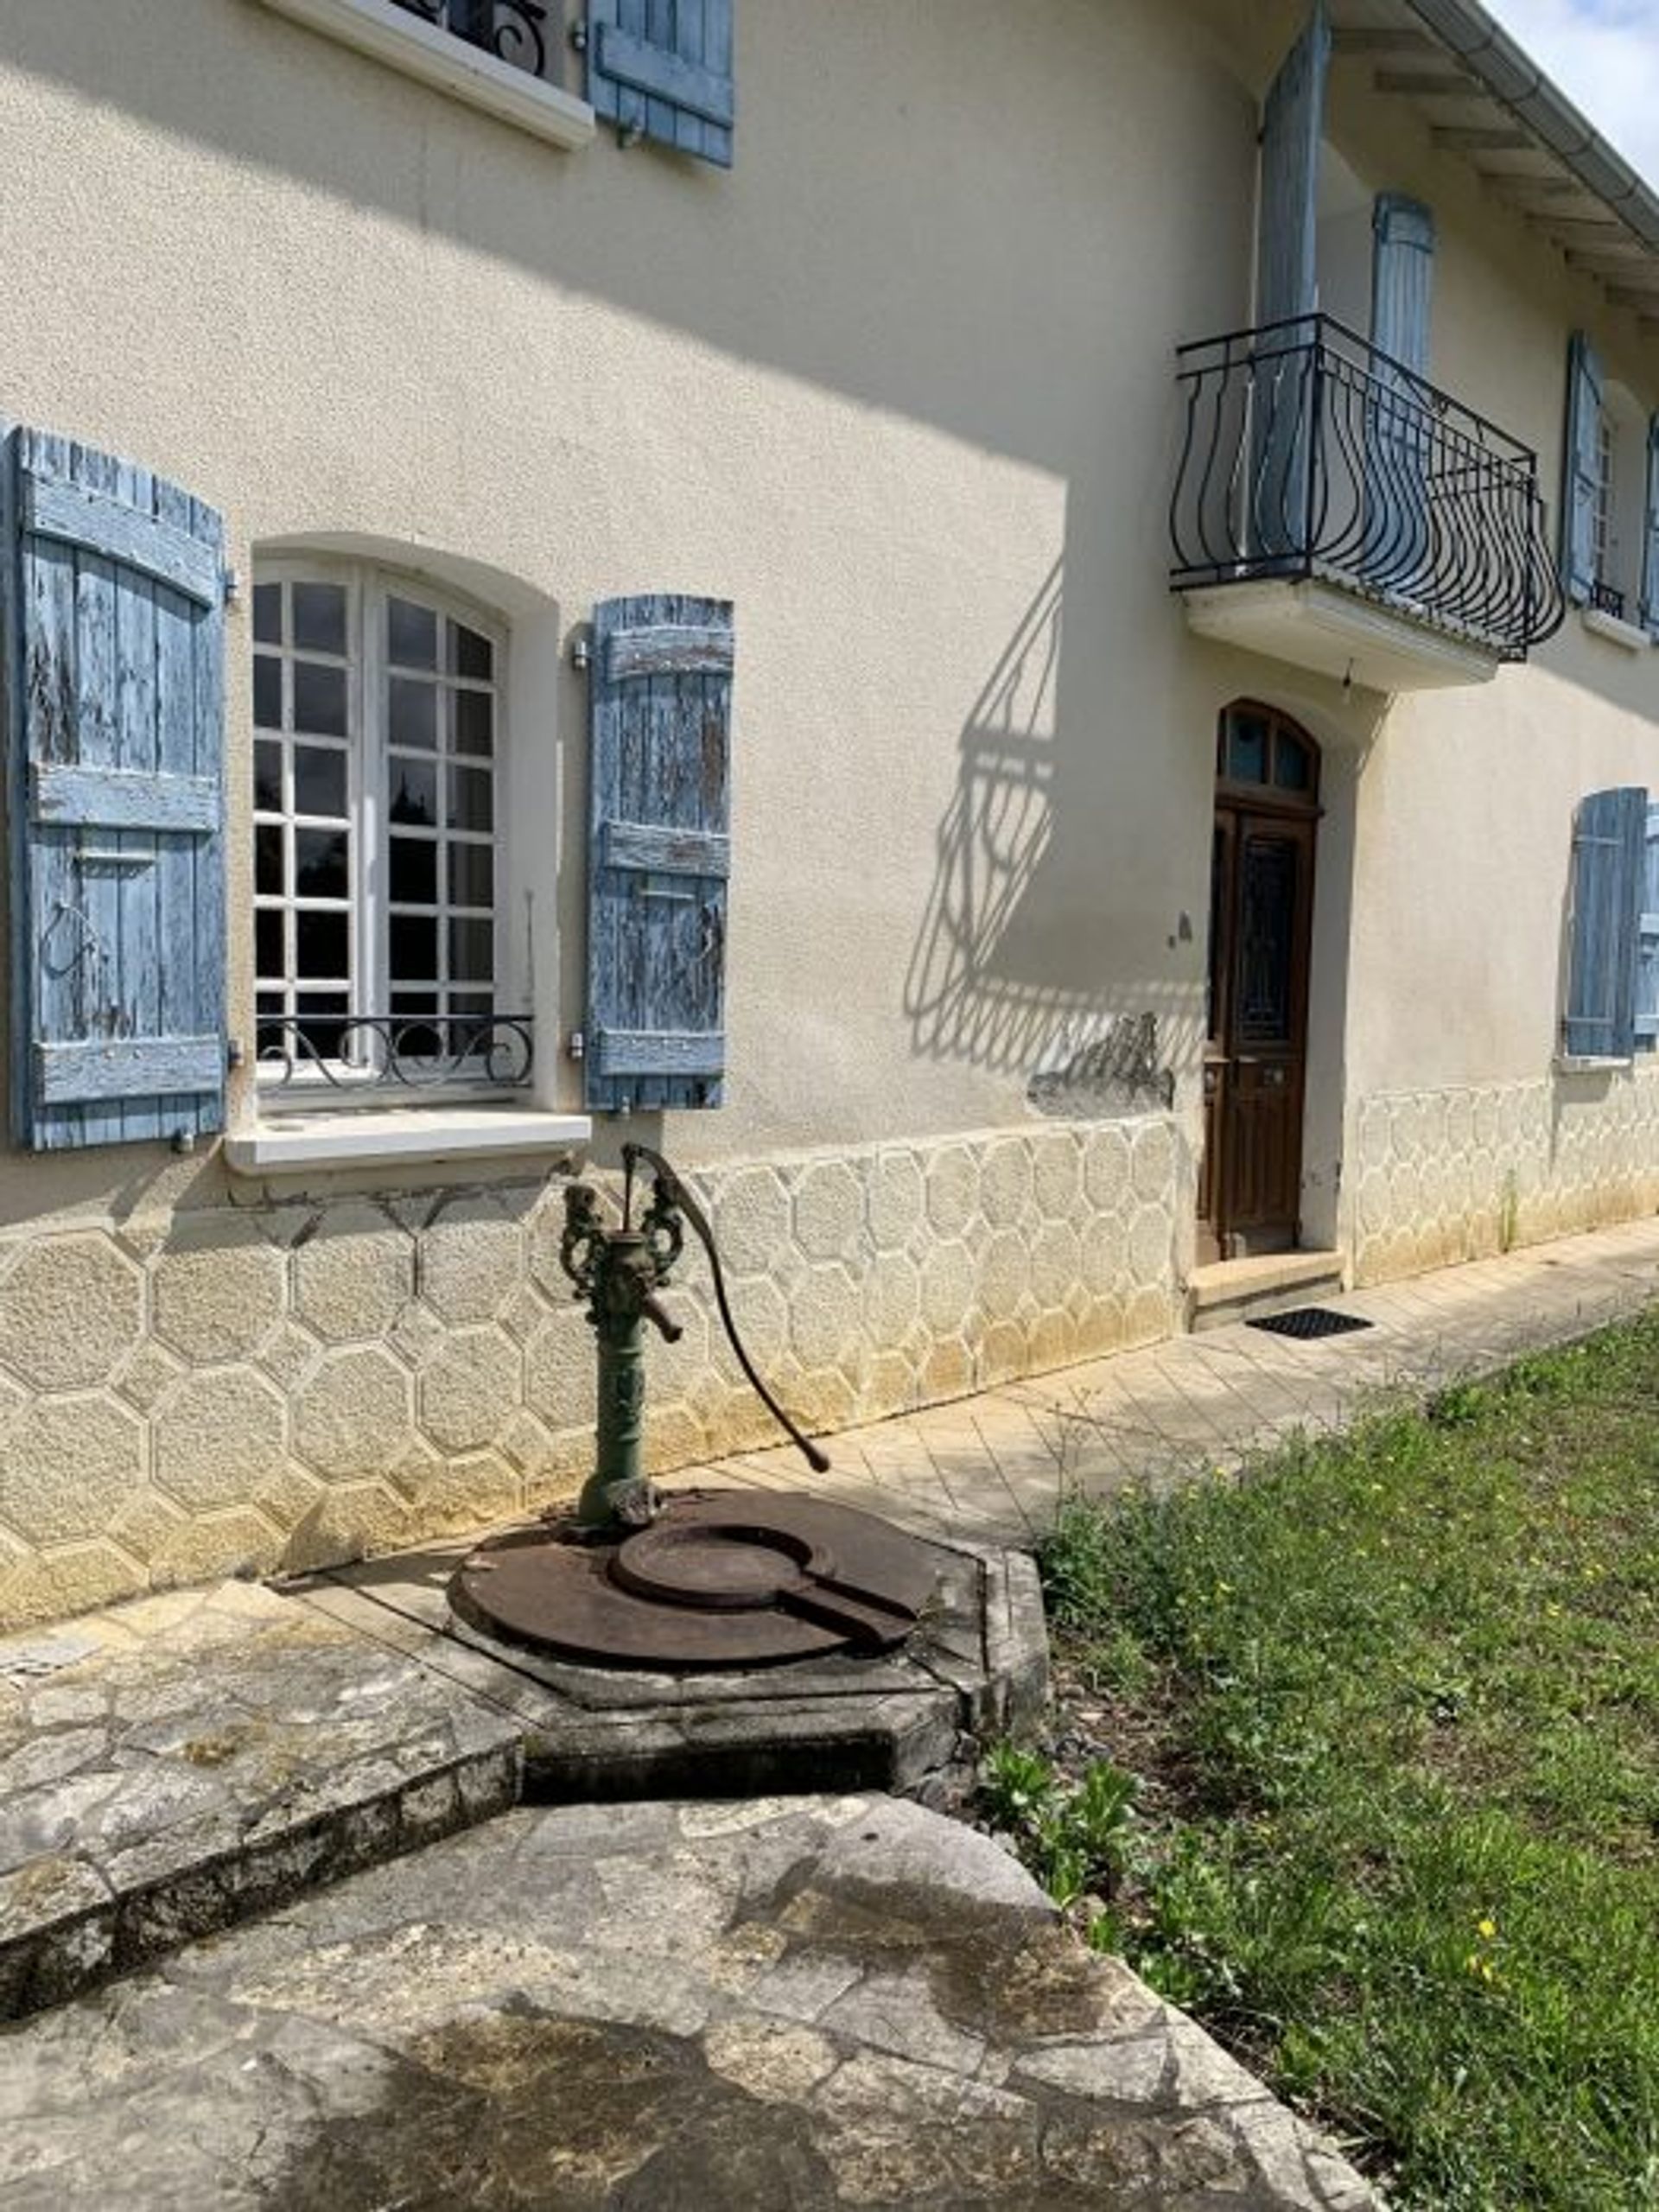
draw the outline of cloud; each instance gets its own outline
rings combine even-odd
[[[1652,0],[1484,0],[1488,9],[1535,59],[1555,83],[1655,188],[1659,190],[1659,12]]]

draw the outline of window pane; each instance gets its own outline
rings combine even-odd
[[[390,818],[394,823],[435,828],[437,803],[435,766],[431,763],[394,755],[389,764],[391,790]]]
[[[395,745],[435,750],[437,741],[436,715],[437,691],[435,685],[410,678],[393,677],[390,682],[388,739]]]
[[[257,741],[254,748],[254,804],[257,809],[270,811],[281,811],[283,804],[282,776],[282,748],[279,744],[266,741]]]
[[[393,596],[389,602],[389,659],[397,665],[435,671],[437,664],[437,617],[432,610]]]
[[[254,718],[257,728],[279,731],[282,727],[282,662],[271,655],[256,654],[254,659]]]
[[[449,823],[454,828],[486,832],[493,830],[493,777],[486,772],[455,766],[449,769]]]
[[[282,980],[287,976],[283,912],[279,909],[261,908],[256,910],[256,964],[257,976],[262,979]]]
[[[346,671],[341,668],[297,660],[293,663],[293,718],[295,729],[342,737],[346,734]]]
[[[283,830],[278,824],[258,824],[255,831],[256,866],[256,891],[271,895],[281,895],[286,888],[283,874]]]
[[[493,676],[493,648],[489,639],[458,623],[449,625],[450,648],[449,664],[452,673],[488,681]]]
[[[493,964],[493,924],[484,919],[452,919],[449,924],[450,976],[456,982],[486,982],[492,979]]]
[[[420,905],[435,905],[437,898],[437,845],[436,841],[394,836],[390,841],[390,896],[394,902]]]
[[[276,583],[256,584],[253,594],[253,635],[256,642],[279,645],[282,641],[282,586]]]
[[[300,977],[344,978],[350,973],[349,916],[341,912],[299,910],[296,915],[296,973]]]
[[[488,845],[453,842],[448,847],[448,902],[454,906],[491,907],[493,903],[493,849]]]
[[[349,894],[347,831],[298,828],[296,831],[296,891],[300,896],[344,899]]]
[[[346,594],[343,585],[297,582],[292,588],[293,644],[298,647],[344,657],[346,650]]]
[[[493,700],[488,693],[461,690],[454,693],[454,750],[458,753],[489,758],[493,750]]]
[[[390,923],[390,964],[392,981],[423,981],[437,977],[438,944],[437,924],[435,918],[393,914]]]
[[[1232,719],[1230,728],[1226,776],[1235,782],[1265,784],[1268,773],[1268,730],[1266,722],[1256,716],[1241,715]]]
[[[346,753],[330,748],[296,746],[294,749],[295,810],[299,814],[344,818],[347,811],[347,764]]]
[[[296,1058],[302,1067],[308,1056],[329,1059],[359,1056],[362,1033],[349,1033],[340,1018],[350,1011],[344,994],[301,992],[296,998],[296,1010],[302,1018],[296,1028],[306,1049],[296,1052]]]
[[[1309,762],[1306,748],[1298,741],[1281,730],[1278,736],[1274,750],[1274,783],[1280,788],[1297,792],[1309,789]]]

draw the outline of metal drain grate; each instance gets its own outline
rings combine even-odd
[[[1262,1331],[1300,1339],[1315,1339],[1370,1328],[1375,1325],[1368,1319],[1323,1307],[1311,1306],[1249,1320],[1245,1325]]]

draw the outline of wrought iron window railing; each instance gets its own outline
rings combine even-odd
[[[1173,588],[1183,590],[1259,579],[1319,577],[1508,659],[1519,659],[1558,627],[1565,613],[1533,451],[1330,318],[1317,315],[1181,347],[1177,379],[1185,398],[1185,435],[1171,508]]]
[[[557,0],[395,0],[395,3],[427,23],[445,30],[539,79],[556,78]]]
[[[301,1096],[307,1090],[359,1096],[432,1089],[517,1090],[530,1084],[533,1067],[533,1020],[524,1015],[373,1014],[314,1014],[259,1018],[256,1026],[257,1073],[260,1083]]]
[[[1624,620],[1627,604],[1626,593],[1621,588],[1598,579],[1591,587],[1590,603],[1597,610],[1619,620]]]

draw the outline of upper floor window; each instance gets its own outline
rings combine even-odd
[[[395,4],[429,24],[446,30],[534,77],[559,82],[559,58],[564,45],[559,0],[394,0]]]
[[[1649,417],[1632,393],[1607,376],[1592,342],[1581,332],[1572,341],[1568,361],[1568,404],[1564,479],[1561,563],[1563,582],[1570,600],[1631,626],[1628,641],[1639,648],[1638,629],[1659,635],[1659,417]]]
[[[368,568],[302,563],[261,566],[254,588],[254,840],[257,1049],[263,1071],[342,1082],[396,1071],[411,1078],[499,1077],[497,806],[506,637],[490,617],[414,582]]]

